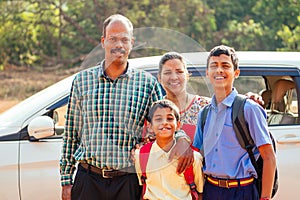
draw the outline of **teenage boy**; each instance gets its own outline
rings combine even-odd
[[[255,200],[262,199],[270,199],[273,183],[276,164],[275,156],[267,127],[266,114],[262,107],[252,101],[247,100],[244,107],[244,116],[252,137],[256,145],[254,152],[256,159],[260,154],[263,160],[262,192],[260,197],[257,191],[254,181],[257,176],[255,169],[251,163],[248,153],[243,149],[239,143],[233,128],[233,124],[231,116],[233,101],[238,94],[237,90],[233,87],[234,79],[238,77],[240,73],[238,66],[238,58],[233,48],[222,45],[215,47],[211,50],[207,60],[207,66],[206,75],[209,79],[212,85],[214,92],[203,131],[201,127],[201,110],[198,116],[198,122],[193,145],[197,148],[204,152],[205,164],[203,168],[204,175],[206,180],[204,185],[203,194],[203,199],[211,199],[209,200],[220,199],[240,200],[247,199]]]
[[[152,145],[148,155],[143,154],[141,149],[136,150],[135,159],[135,165],[140,184],[142,186],[142,173],[140,156],[148,156],[148,159],[146,167],[146,180],[145,178],[146,186],[143,199],[179,199],[183,200],[188,199],[192,199],[190,187],[186,181],[183,173],[177,175],[176,170],[178,162],[178,159],[169,160],[168,158],[170,153],[176,142],[174,137],[175,133],[180,127],[180,116],[178,107],[172,102],[168,100],[161,100],[153,103],[149,111],[148,118],[150,128],[156,136],[156,139]],[[194,161],[193,166],[194,178],[194,182],[196,185],[196,190],[202,194],[203,183],[202,166],[202,157],[200,153],[194,151]]]

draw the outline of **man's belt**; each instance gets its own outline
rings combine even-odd
[[[131,173],[135,173],[135,170],[133,166],[131,167],[124,168],[119,170],[109,169],[101,168],[103,169],[94,166],[87,163],[79,163],[79,167],[80,166],[88,172],[90,171],[91,172],[99,175],[104,178],[112,178],[114,177],[127,175]]]
[[[241,179],[219,179],[214,177],[208,176],[206,176],[206,180],[210,183],[216,186],[225,188],[229,188],[242,186],[246,186],[252,184],[254,180],[254,177],[245,178]]]

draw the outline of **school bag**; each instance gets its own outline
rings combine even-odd
[[[143,184],[142,197],[144,196],[146,189],[146,178],[147,180],[146,172],[146,168],[148,161],[150,152],[153,142],[150,142],[141,147],[139,156],[140,162],[140,166],[142,174],[141,179],[141,180]],[[196,190],[196,186],[194,180],[194,178],[193,165],[192,165],[186,169],[184,173],[184,176],[187,183],[190,187],[192,198],[194,200],[199,200],[198,193]]]
[[[251,162],[255,169],[257,173],[258,177],[255,183],[258,190],[258,193],[261,194],[262,184],[262,176],[263,164],[263,160],[261,156],[256,160],[255,159],[252,149],[256,146],[250,134],[249,128],[248,125],[245,120],[244,113],[244,105],[246,101],[246,97],[243,96],[238,94],[235,98],[232,107],[232,114],[231,114],[233,125],[234,132],[235,132],[238,140],[242,148],[244,148],[247,152],[250,158]],[[201,115],[201,125],[202,133],[204,132],[203,131],[210,105],[208,105],[203,108]],[[274,180],[272,192],[272,196],[273,198],[278,189],[278,176],[277,167],[276,167]],[[270,131],[269,133],[270,137],[272,141],[272,145],[275,152],[276,154],[276,144],[274,138],[271,133]]]

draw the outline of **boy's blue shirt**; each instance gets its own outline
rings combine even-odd
[[[214,94],[210,106],[210,110],[208,113],[207,120],[204,127],[204,138],[201,127],[201,110],[198,116],[198,121],[193,145],[202,150],[204,149],[205,165],[203,169],[205,174],[220,178],[243,178],[251,176],[257,176],[256,172],[250,161],[248,154],[241,146],[238,141],[234,132],[231,115],[232,111],[232,105],[235,97],[238,93],[234,87],[231,93],[217,106],[215,96]],[[244,108],[245,112],[245,119],[249,126],[250,133],[256,145],[259,146],[265,144],[271,144],[271,140],[268,133],[267,127],[266,114],[262,107],[250,100],[247,100]],[[255,150],[255,156],[258,157],[259,153],[257,147]]]

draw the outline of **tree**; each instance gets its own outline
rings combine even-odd
[[[83,0],[79,1],[65,0],[29,0],[25,1],[1,1],[0,6],[0,45],[1,49],[0,68],[6,63],[44,68],[66,68],[80,65],[86,57],[94,48],[99,46],[102,33],[102,23],[111,14],[119,13],[128,17],[133,23],[135,28],[149,27],[155,27],[169,30],[166,35],[152,35],[156,41],[156,48],[144,48],[137,42],[135,51],[130,56],[149,56],[163,53],[167,50],[182,51],[194,51],[194,48],[182,48],[181,43],[167,34],[171,31],[181,34],[198,43],[201,51],[210,49],[217,44],[223,43],[232,46],[240,50],[297,50],[299,41],[299,13],[300,7],[299,0],[234,0],[230,1],[222,0],[212,0],[208,1],[194,0],[179,1],[169,0],[117,0],[113,1],[97,0]],[[170,43],[169,48],[164,48],[165,42]],[[152,34],[150,30],[146,35]],[[97,59],[101,59],[100,55]]]
[[[297,26],[293,29],[286,25],[282,25],[282,29],[277,32],[277,35],[281,38],[283,46],[285,47],[281,48],[278,48],[278,50],[283,51],[299,51],[300,49],[300,25],[298,26]],[[300,24],[300,14],[298,17],[298,23]]]

